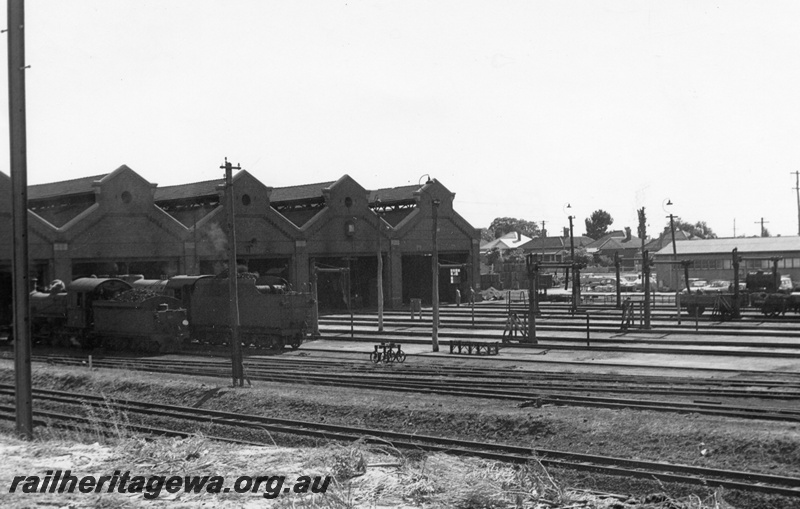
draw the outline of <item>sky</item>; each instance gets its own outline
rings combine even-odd
[[[645,206],[650,234],[660,232],[670,211],[690,222],[705,221],[721,237],[759,235],[761,218],[772,235],[798,235],[798,206],[794,173],[800,165],[800,1],[522,1],[458,0],[454,1],[86,0],[35,0],[26,4],[26,64],[28,183],[35,184],[107,173],[125,164],[151,182],[169,185],[220,178],[226,156],[269,186],[279,187],[335,180],[347,173],[367,189],[409,185],[435,178],[456,194],[454,208],[476,228],[487,227],[496,216],[545,222],[551,235],[561,231],[570,213],[576,217],[576,233],[584,233],[582,219],[601,208],[615,218],[611,229],[638,228],[636,210]],[[0,171],[9,173],[7,122],[0,122]],[[7,66],[0,66],[0,87],[7,90]],[[7,118],[7,101],[0,101],[0,114]]]

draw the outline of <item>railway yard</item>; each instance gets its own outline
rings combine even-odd
[[[125,428],[135,433],[184,437],[194,434],[247,446],[318,447],[332,442],[390,449],[405,462],[423,462],[446,455],[502,464],[521,472],[534,466],[548,485],[528,486],[503,500],[455,503],[463,507],[800,507],[800,318],[792,314],[776,318],[745,312],[740,320],[721,322],[709,316],[676,318],[674,307],[655,306],[649,331],[635,322],[622,331],[619,309],[601,304],[583,306],[575,314],[564,304],[542,303],[534,342],[510,325],[526,312],[526,303],[499,301],[441,309],[438,352],[432,352],[430,309],[415,317],[408,312],[385,312],[380,334],[376,312],[324,315],[320,320],[320,336],[291,351],[245,349],[246,388],[231,388],[228,347],[190,344],[179,353],[155,354],[34,347],[34,418],[37,424],[73,428],[97,419],[97,411],[124,416]],[[9,434],[14,422],[12,347],[4,345],[0,365],[0,415]],[[362,497],[346,507],[436,506],[434,492],[392,497],[389,491]],[[380,343],[400,344],[406,359],[379,359],[369,354],[383,351]],[[341,482],[358,482],[368,468],[363,466]],[[487,347],[479,353],[472,347],[479,343]]]

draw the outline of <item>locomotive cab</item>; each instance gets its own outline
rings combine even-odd
[[[108,300],[131,288],[130,284],[122,280],[114,278],[79,278],[70,283],[67,287],[67,327],[84,330],[90,328],[93,323],[93,303],[97,301]]]

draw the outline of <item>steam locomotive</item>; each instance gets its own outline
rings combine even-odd
[[[32,340],[41,344],[154,352],[175,352],[191,341],[216,345],[230,343],[230,303],[227,277],[203,276],[178,276],[165,280],[146,280],[141,276],[122,276],[118,278],[79,278],[66,285],[59,281],[53,283],[44,291],[35,291],[30,294]],[[281,350],[286,345],[295,349],[300,346],[308,331],[313,301],[309,293],[292,291],[287,283],[273,281],[258,285],[255,277],[239,274],[238,283],[239,338],[244,345]]]
[[[186,310],[181,307],[181,302],[173,298],[138,291],[125,281],[115,278],[79,278],[66,285],[59,281],[52,283],[46,292],[35,291],[30,294],[31,334],[33,341],[58,346],[74,346],[88,348],[100,347],[115,350],[135,350],[151,352],[173,352],[179,350],[183,342],[189,338]]]
[[[294,291],[287,282],[278,278],[259,278],[251,273],[239,273],[237,280],[239,323],[239,338],[243,344],[261,348],[280,349],[287,345],[296,350],[300,346],[308,332],[313,302],[310,293]],[[176,276],[167,280],[155,280],[137,279],[132,282],[134,287],[148,289],[158,294],[172,297],[180,301],[187,311],[191,338],[201,343],[216,344],[228,343],[230,339],[230,312],[229,283],[227,277],[201,276]]]

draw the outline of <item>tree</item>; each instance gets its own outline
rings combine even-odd
[[[513,232],[518,232],[523,235],[533,238],[539,236],[539,227],[536,223],[522,219],[507,217],[503,217],[494,219],[488,229],[493,235],[495,239],[499,238],[508,233]]]
[[[582,263],[588,266],[593,262],[593,255],[588,254],[587,250],[583,247],[575,248],[575,257],[574,261],[578,263]]]
[[[594,240],[598,239],[607,233],[608,228],[614,221],[610,214],[602,209],[598,209],[591,214],[590,218],[585,219],[586,235]]]
[[[674,221],[675,231],[683,231],[688,234],[690,238],[710,239],[717,238],[717,236],[707,224],[705,221],[698,221],[694,224],[685,221],[678,217],[674,217]],[[670,231],[669,222],[666,227],[666,231]]]
[[[646,216],[645,211],[645,207],[640,208],[642,209],[637,209],[638,219],[638,223],[639,223],[637,231],[639,237],[642,241],[642,249],[644,249],[645,241],[647,234]]]

